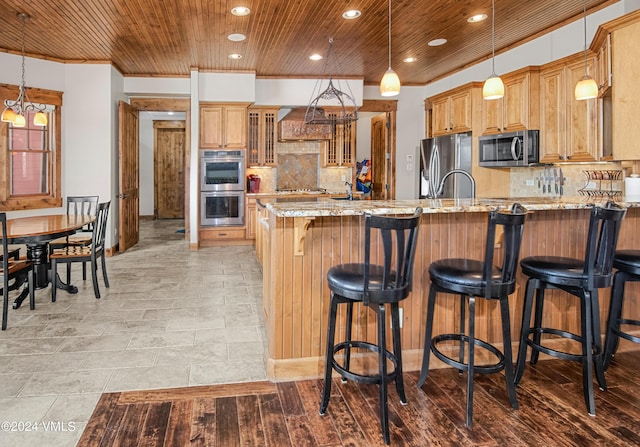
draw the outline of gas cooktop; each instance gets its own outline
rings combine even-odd
[[[302,193],[327,193],[327,190],[324,188],[300,188],[296,189],[276,189],[276,192],[283,192]]]

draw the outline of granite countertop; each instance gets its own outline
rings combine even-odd
[[[581,209],[588,208],[594,205],[603,205],[607,199],[582,196],[574,197],[544,197],[489,198],[467,199],[427,199],[378,201],[374,200],[336,200],[329,198],[319,198],[313,201],[305,202],[281,202],[265,200],[267,209],[279,217],[301,217],[361,215],[367,213],[375,215],[390,214],[408,214],[413,213],[416,207],[422,207],[425,214],[434,213],[485,212],[509,207],[516,201],[529,210],[533,211],[567,209]],[[615,202],[624,207],[640,207],[640,202],[625,202],[624,198]]]

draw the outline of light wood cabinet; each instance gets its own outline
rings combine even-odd
[[[213,104],[201,103],[200,108],[200,148],[223,149],[231,149],[246,148],[247,144],[247,110],[248,104]]]
[[[205,247],[209,246],[228,245],[241,245],[250,244],[246,240],[245,236],[246,234],[246,230],[245,226],[230,226],[228,227],[201,227],[199,232],[200,240],[200,246]]]
[[[598,112],[596,99],[579,101],[575,99],[574,90],[577,83],[584,74],[584,61],[582,53],[542,66],[540,73],[540,161],[546,163],[564,161],[587,162],[599,160],[598,129]],[[593,74],[595,67],[595,56],[590,55],[587,60],[588,72]]]
[[[247,159],[249,167],[260,166],[276,166],[277,125],[278,109],[270,108],[266,109],[262,108],[254,108],[252,107],[248,109],[248,118]]]
[[[612,106],[611,117],[612,154],[614,160],[640,160],[640,152],[637,147],[637,122],[640,115],[640,96],[638,92],[638,73],[640,73],[640,58],[636,57],[640,40],[640,10],[629,15],[619,24],[620,28],[611,31],[611,48],[612,70],[611,101]]]
[[[596,67],[595,78],[598,83],[600,96],[611,86],[612,76],[611,43],[611,35],[606,32],[602,42],[597,49],[596,60]]]
[[[256,198],[247,198],[246,213],[246,239],[256,239],[257,219]]]
[[[479,82],[472,85],[467,84],[461,87],[430,98],[428,102],[431,109],[431,130],[432,136],[444,135],[448,134],[471,131],[472,129],[473,104],[472,97],[472,88],[478,88]]]
[[[354,165],[356,142],[356,121],[338,124],[338,123],[332,125],[331,138],[324,144],[323,157],[323,167],[350,166]]]
[[[482,110],[482,134],[494,134],[529,129],[539,129],[539,97],[538,93],[539,79],[539,67],[528,67],[525,69],[516,71],[502,77],[505,88],[504,97],[496,100],[482,100],[481,106]]]

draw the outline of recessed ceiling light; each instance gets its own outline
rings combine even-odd
[[[343,18],[346,19],[350,20],[351,19],[355,19],[361,16],[361,11],[357,10],[353,9],[355,10],[349,10],[345,11],[342,15]]]
[[[417,61],[417,58],[415,57],[408,57],[404,59],[403,58],[403,62],[410,63]]]
[[[481,13],[482,14],[477,14],[468,18],[467,21],[470,23],[475,23],[483,21],[487,19],[488,18],[487,14]]]
[[[246,39],[246,35],[238,33],[234,33],[227,36],[228,40],[235,42],[238,42],[243,41]]]
[[[428,43],[429,46],[439,46],[444,44],[447,43],[447,39],[442,38],[438,38],[430,41]]]
[[[241,59],[242,57],[242,55],[237,53],[233,53],[228,56],[231,59]]]
[[[310,56],[309,55],[309,59],[314,60],[312,61],[317,61],[323,59],[323,58],[324,57],[319,54],[314,54]]]
[[[244,16],[249,15],[251,11],[248,7],[240,6],[238,6],[231,9],[231,13],[236,16]]]

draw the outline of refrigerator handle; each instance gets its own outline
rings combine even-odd
[[[437,192],[438,184],[440,180],[440,158],[438,145],[434,142],[433,148],[430,159],[429,164],[430,169],[429,182],[430,193],[435,199],[437,196]]]

